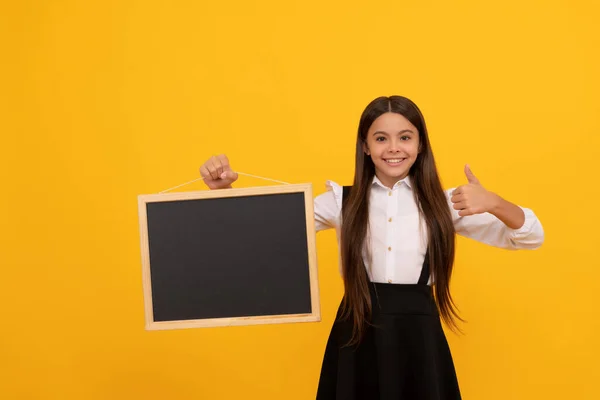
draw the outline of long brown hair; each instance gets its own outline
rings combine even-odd
[[[435,280],[435,300],[442,319],[453,329],[457,328],[456,319],[462,320],[457,313],[449,289],[455,251],[455,232],[450,209],[438,175],[423,116],[417,105],[407,98],[398,96],[376,98],[366,107],[360,119],[356,144],[355,174],[353,185],[344,203],[342,218],[341,249],[343,278],[345,290],[341,318],[353,320],[353,333],[349,345],[358,344],[362,339],[365,327],[369,323],[372,307],[369,288],[369,280],[362,253],[366,242],[369,219],[369,202],[371,186],[375,175],[375,167],[373,161],[364,151],[368,131],[374,121],[381,115],[388,112],[401,114],[417,128],[419,135],[420,151],[409,172],[415,199],[421,215],[425,220],[428,232],[428,258],[430,269]]]

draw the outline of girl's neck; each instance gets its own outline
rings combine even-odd
[[[394,189],[393,188],[397,182],[401,181],[407,177],[409,175],[405,175],[401,177],[395,178],[397,177],[389,177],[383,176],[382,178],[381,174],[376,173],[376,175],[380,182],[386,187],[390,189]]]

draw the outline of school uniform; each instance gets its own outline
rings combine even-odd
[[[370,247],[370,260],[365,247],[363,255],[369,278],[372,304],[372,316],[363,339],[358,346],[346,347],[352,333],[352,321],[341,321],[339,309],[326,346],[316,400],[454,400],[462,399],[450,350],[442,328],[431,285],[433,281],[427,260],[427,228],[419,213],[412,191],[412,185],[409,177],[397,182],[392,189],[387,188],[375,177],[372,184],[369,202],[369,222],[367,242]],[[513,230],[489,213],[460,217],[451,205],[451,188],[446,194],[457,234],[494,246],[509,249],[533,249],[539,247],[544,239],[543,227],[531,209],[521,207],[525,214],[524,226]],[[350,189],[328,180],[328,191],[315,198],[315,222],[317,231],[332,228],[336,229],[339,242],[341,235],[341,215],[343,199]]]

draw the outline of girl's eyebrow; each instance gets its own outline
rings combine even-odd
[[[415,133],[410,129],[406,129],[399,131],[398,134],[409,133]],[[388,135],[388,133],[384,131],[375,131],[373,134],[373,135],[378,134]]]

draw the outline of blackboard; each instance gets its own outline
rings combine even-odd
[[[138,197],[146,329],[150,330],[275,323],[320,321],[320,313],[317,274],[312,188],[311,184],[300,184],[254,188],[144,195]]]

